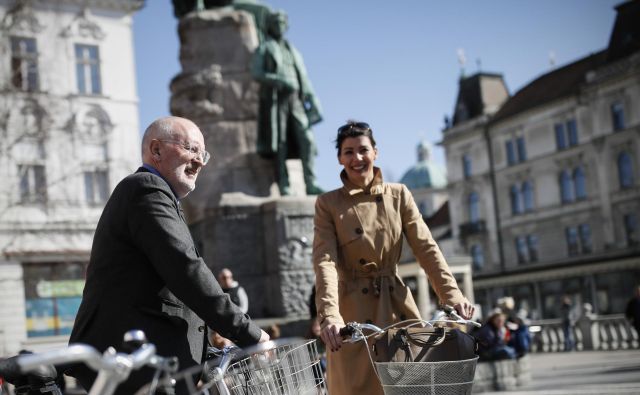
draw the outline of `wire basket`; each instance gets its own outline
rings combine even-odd
[[[269,350],[258,352],[230,365],[224,379],[232,395],[262,395],[307,394],[312,395],[325,394],[324,379],[320,364],[320,360],[315,340],[302,340],[279,346]]]
[[[478,357],[472,359],[456,361],[422,362],[375,362],[376,367],[385,395],[446,395],[471,394],[476,365]]]

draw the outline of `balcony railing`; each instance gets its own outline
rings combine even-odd
[[[459,225],[459,232],[461,239],[471,235],[476,234],[482,233],[486,232],[486,224],[484,220],[477,220],[479,221],[463,223]]]

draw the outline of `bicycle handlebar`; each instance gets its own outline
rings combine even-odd
[[[453,307],[444,305],[443,308],[443,313],[432,320],[426,320],[414,319],[401,321],[393,324],[385,328],[380,328],[372,324],[352,322],[347,323],[346,326],[340,329],[339,335],[345,338],[344,342],[354,342],[374,336],[385,332],[390,329],[398,326],[404,323],[408,323],[408,326],[415,326],[419,325],[432,326],[435,324],[450,323],[464,325],[469,325],[477,327],[481,327],[480,323],[471,320],[467,320],[463,318],[457,313]],[[364,336],[363,329],[371,331],[372,333]],[[448,315],[450,319],[446,319]]]
[[[21,356],[17,359],[17,364],[22,372],[27,372],[35,369],[42,365],[51,365],[64,364],[78,362],[83,362],[96,371],[105,369],[110,370],[115,370],[117,365],[121,364],[130,369],[137,369],[151,362],[157,365],[157,360],[153,361],[156,351],[156,347],[152,344],[143,344],[139,349],[128,355],[111,353],[107,351],[104,356],[91,346],[83,344],[71,344],[68,348],[64,349],[50,351],[37,354],[29,354]],[[110,353],[113,358],[106,358]]]

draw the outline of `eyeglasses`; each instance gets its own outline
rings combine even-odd
[[[158,139],[158,141],[174,144],[179,146],[188,151],[201,161],[203,165],[206,165],[211,158],[211,154],[207,151],[201,151],[200,147],[196,145],[192,145],[188,142],[183,142],[175,140]]]
[[[364,122],[350,122],[338,128],[338,134],[346,133],[352,129],[360,129],[365,131],[371,129],[369,124]]]

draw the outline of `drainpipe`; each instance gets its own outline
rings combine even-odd
[[[506,271],[505,266],[505,261],[503,247],[501,227],[497,194],[496,177],[494,165],[494,160],[493,149],[489,133],[489,120],[487,116],[487,120],[483,127],[484,137],[488,150],[487,150],[489,158],[491,184],[493,197],[494,214],[495,218],[498,248],[500,269],[503,274]]]

